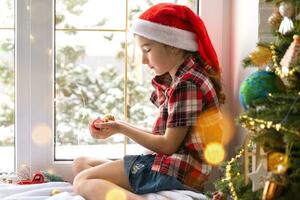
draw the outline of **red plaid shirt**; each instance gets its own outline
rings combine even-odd
[[[171,155],[166,155],[158,153],[156,154],[152,169],[161,173],[176,177],[177,178],[186,185],[198,190],[202,189],[203,183],[207,178],[212,168],[212,166],[206,163],[203,156],[203,149],[204,145],[201,141],[200,136],[193,130],[196,124],[197,118],[202,111],[209,107],[219,105],[216,93],[210,80],[203,74],[203,68],[195,60],[193,56],[190,56],[178,69],[175,75],[173,84],[171,84],[172,78],[168,73],[163,75],[154,77],[152,84],[155,89],[150,98],[153,103],[160,109],[159,116],[154,124],[152,132],[155,134],[165,134],[166,128],[189,126],[190,127],[186,137],[177,152]]]

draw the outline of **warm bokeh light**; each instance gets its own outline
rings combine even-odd
[[[126,196],[125,192],[119,189],[113,189],[109,191],[106,195],[106,200],[126,200]]]
[[[205,111],[198,117],[197,124],[197,133],[199,134],[202,141],[206,145],[213,142],[222,143],[220,144],[225,145],[229,143],[233,135],[234,125],[234,123],[233,118],[224,112],[221,112],[218,108],[214,107]]]
[[[33,129],[32,134],[32,139],[35,144],[42,145],[48,144],[51,140],[51,130],[48,126],[44,124],[40,124]]]
[[[53,189],[51,192],[51,196],[53,196],[62,192],[61,191],[60,189]]]
[[[225,155],[225,151],[223,147],[220,143],[208,143],[210,144],[206,145],[204,152],[204,155],[205,159],[209,164],[216,165],[220,164],[224,159]]]
[[[54,170],[51,168],[49,168],[45,171],[51,174],[54,174]]]
[[[288,168],[288,159],[287,155],[284,154],[279,152],[273,152],[269,154],[268,155],[268,160],[267,158],[268,164],[268,171],[270,171],[276,174],[280,174],[285,173]]]

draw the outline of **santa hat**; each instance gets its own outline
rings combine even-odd
[[[140,17],[133,23],[132,30],[133,33],[158,42],[162,43],[185,50],[192,51],[198,51],[203,60],[209,65],[213,67],[216,72],[220,72],[218,59],[207,32],[204,24],[200,17],[195,14],[192,10],[185,6],[176,4],[168,3],[161,3],[153,6],[140,15]]]

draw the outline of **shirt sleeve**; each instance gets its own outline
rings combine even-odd
[[[203,96],[200,87],[191,81],[183,81],[174,86],[174,88],[169,92],[168,107],[168,114],[167,127],[170,128],[174,127],[191,126],[195,126],[198,117],[202,110],[203,104]]]

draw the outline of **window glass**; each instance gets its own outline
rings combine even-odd
[[[61,28],[87,29],[125,29],[126,17],[126,8],[125,10],[126,1],[114,0],[105,1],[93,0],[79,0],[75,1],[65,0],[56,0],[56,19],[61,22],[56,24],[56,28],[60,29]]]
[[[14,111],[14,97],[15,93],[14,88],[14,75],[15,77],[14,68],[14,0],[2,0],[0,3],[0,155],[1,159],[0,172],[14,172]]]

